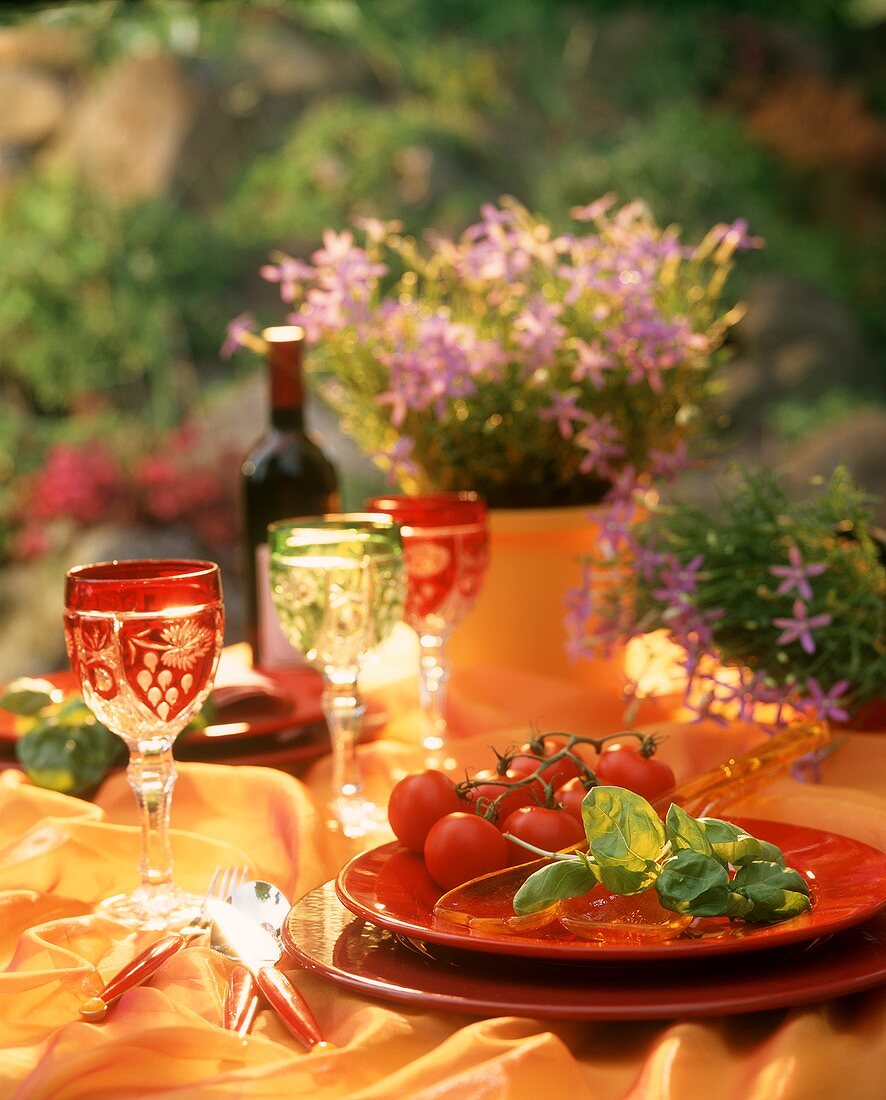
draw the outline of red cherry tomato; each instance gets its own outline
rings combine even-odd
[[[444,889],[451,889],[471,879],[506,867],[508,863],[508,850],[506,841],[496,826],[475,814],[454,811],[439,820],[429,830],[424,847],[425,862],[429,875]]]
[[[581,777],[574,777],[558,788],[555,793],[555,800],[558,806],[573,817],[579,822],[583,824],[581,812],[581,806],[588,789]]]
[[[497,806],[497,815],[494,820],[495,824],[499,825],[518,807],[538,804],[537,793],[533,784],[510,790],[509,785],[523,777],[511,772],[501,776],[489,771],[477,772],[473,779],[484,780],[479,786],[470,789],[467,794],[468,807],[482,816],[486,816],[486,812],[493,801],[501,796],[501,801]]]
[[[674,774],[669,766],[655,757],[645,757],[640,755],[638,748],[632,745],[617,744],[604,749],[595,766],[595,774],[600,784],[624,787],[651,801],[665,794],[675,786]]]
[[[574,817],[562,810],[537,806],[520,808],[509,816],[502,827],[502,832],[510,834],[547,851],[557,851],[582,841],[585,837],[584,829]],[[508,840],[509,860],[511,865],[528,862],[536,857],[528,850]]]
[[[421,853],[428,833],[434,823],[447,814],[457,811],[462,808],[462,803],[457,794],[452,780],[443,773],[435,770],[409,775],[396,784],[391,793],[388,805],[388,817],[391,828],[402,844],[414,851]]]

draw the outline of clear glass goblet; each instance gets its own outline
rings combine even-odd
[[[190,927],[198,918],[202,899],[173,884],[173,862],[169,834],[170,803],[177,773],[171,750],[176,737],[199,711],[211,689],[223,641],[224,615],[219,567],[214,562],[189,560],[131,560],[82,565],[67,572],[65,594],[65,632],[69,658],[85,701],[98,719],[125,742],[130,753],[126,776],[137,801],[141,828],[140,884],[132,894],[114,896],[101,903],[98,910],[126,925],[137,929],[178,931]]]
[[[269,526],[271,596],[281,625],[291,645],[323,676],[323,708],[330,734],[333,756],[331,823],[349,837],[359,837],[386,827],[386,811],[365,798],[356,750],[365,709],[358,688],[359,671],[367,654],[387,638],[402,615],[405,593],[405,567],[399,529],[387,515],[354,513],[282,520]]]
[[[409,496],[393,495],[375,497],[366,502],[369,509],[387,514],[400,526],[407,566],[407,593],[404,621],[417,632],[420,644],[420,688],[423,717],[423,747],[434,753],[444,747],[447,727],[445,713],[450,666],[446,653],[446,642],[453,629],[466,618],[477,600],[488,560],[487,512],[483,500],[474,492],[445,493],[440,492]]]

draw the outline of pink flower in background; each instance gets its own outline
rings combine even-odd
[[[302,261],[285,255],[278,263],[263,265],[259,270],[259,274],[267,281],[280,284],[280,295],[283,302],[290,303],[295,300],[297,288],[300,284],[311,280],[315,274],[314,267]]]
[[[595,472],[605,477],[609,471],[609,460],[624,455],[626,449],[620,441],[620,436],[608,413],[600,417],[589,417],[588,424],[576,434],[575,441],[580,448],[586,452],[578,468],[583,473]]]
[[[32,484],[28,513],[35,519],[68,518],[84,525],[96,522],[110,515],[119,505],[125,494],[125,475],[119,462],[100,442],[79,445],[57,444],[48,451],[44,466]]]
[[[793,545],[788,549],[789,566],[776,565],[769,567],[769,572],[775,576],[783,578],[782,582],[777,589],[777,595],[784,595],[795,589],[804,600],[811,600],[813,595],[811,587],[808,582],[808,578],[823,574],[828,567],[821,563],[813,563],[805,564],[797,546]]]
[[[560,434],[564,438],[570,438],[574,432],[574,424],[588,421],[589,414],[577,405],[579,395],[577,390],[571,390],[564,392],[553,390],[550,395],[551,403],[549,407],[541,410],[539,415],[542,420],[556,420]]]
[[[849,720],[849,714],[841,705],[840,700],[850,688],[849,680],[840,680],[825,691],[814,677],[807,677],[806,682],[806,687],[811,705],[820,717],[844,722]]]
[[[225,359],[229,358],[243,345],[240,337],[247,333],[253,332],[257,326],[256,319],[252,313],[247,312],[240,315],[229,322],[226,328],[226,337],[219,351],[220,356]]]
[[[798,641],[805,652],[811,655],[815,650],[815,643],[811,632],[829,625],[832,621],[832,617],[828,614],[824,613],[810,617],[807,616],[808,609],[801,599],[796,599],[793,605],[793,619],[785,618],[773,618],[773,624],[783,630],[776,643],[780,645],[787,645],[794,641]]]

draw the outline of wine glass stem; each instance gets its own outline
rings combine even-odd
[[[176,771],[171,742],[162,740],[136,743],[131,749],[126,778],[137,800],[141,829],[141,856],[138,864],[143,886],[156,886],[172,882],[173,861],[169,833],[169,821],[172,792],[176,779]]]
[[[330,735],[333,753],[333,768],[332,779],[333,797],[350,799],[362,790],[362,780],[356,749],[361,730],[365,707],[358,691],[356,679],[336,684],[325,676],[322,705]]]
[[[445,649],[445,638],[438,636],[420,635],[420,698],[424,723],[423,745],[426,750],[441,749],[445,741],[446,727],[445,713],[450,666]]]

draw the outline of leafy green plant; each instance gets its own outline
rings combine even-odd
[[[694,917],[728,916],[755,923],[773,923],[789,919],[811,909],[809,886],[797,871],[787,867],[783,853],[774,844],[759,840],[735,824],[715,818],[694,818],[676,804],[671,804],[664,823],[645,798],[619,787],[600,786],[590,789],[581,806],[588,847],[586,852],[554,853],[541,851],[512,836],[514,842],[554,861],[531,874],[514,897],[514,910],[519,916],[542,910],[559,899],[583,895],[598,884],[618,895],[634,895],[653,887],[663,908]]]
[[[886,571],[873,535],[869,498],[859,490],[846,470],[839,468],[827,482],[816,478],[807,497],[792,500],[776,473],[735,468],[720,482],[718,509],[675,502],[661,504],[635,526],[631,509],[613,518],[597,554],[589,561],[588,584],[574,599],[570,625],[577,650],[592,651],[604,644],[663,629],[684,653],[688,703],[701,714],[720,715],[724,707],[752,719],[761,703],[775,707],[775,724],[790,720],[799,710],[842,721],[861,703],[882,693],[886,682]],[[612,584],[598,583],[605,575],[614,579]]]

